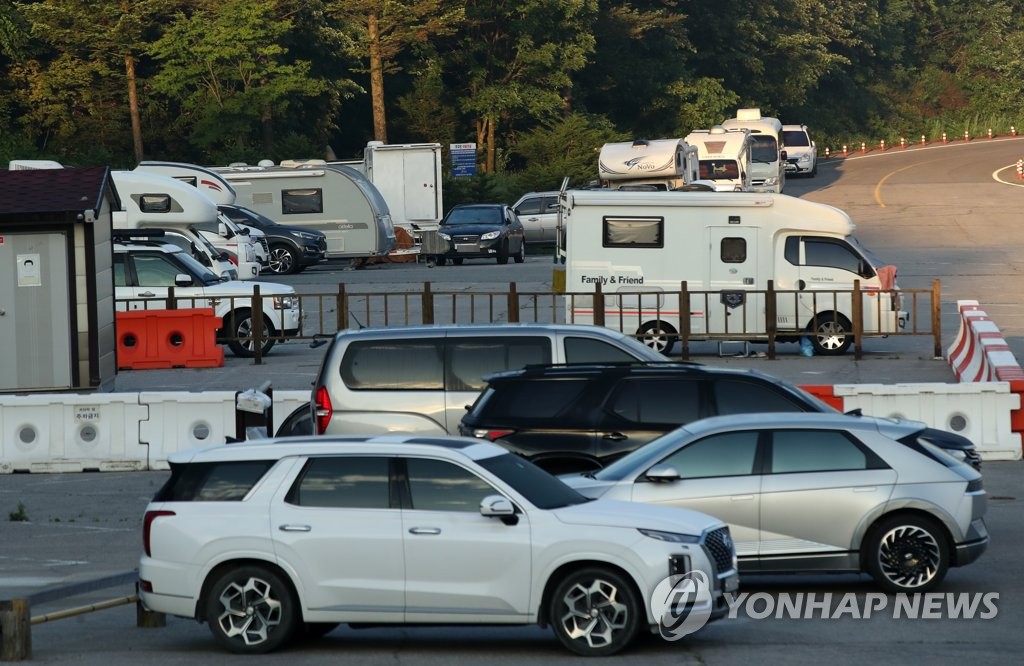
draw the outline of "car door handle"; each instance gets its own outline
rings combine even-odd
[[[874,492],[877,490],[876,486],[854,487],[852,492]]]
[[[410,534],[421,535],[437,535],[441,534],[441,529],[434,527],[413,527],[408,530]]]
[[[139,294],[141,297],[150,298],[154,297],[157,295],[155,293],[150,291],[146,291]]]
[[[301,525],[281,524],[278,529],[283,532],[311,532],[311,525]]]
[[[613,441],[621,441],[627,439],[627,435],[617,432],[607,433],[603,435],[603,439]]]
[[[747,501],[755,499],[753,494],[748,494],[746,495],[741,495],[731,496],[731,501]]]

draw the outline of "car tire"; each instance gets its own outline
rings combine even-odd
[[[668,355],[678,341],[678,333],[675,328],[666,322],[655,320],[643,324],[637,331],[635,335],[639,341],[656,351]]]
[[[212,582],[205,600],[205,617],[215,641],[229,652],[240,654],[263,654],[277,649],[291,639],[298,626],[298,604],[292,588],[278,574],[263,566],[250,565],[229,569]]]
[[[525,248],[525,240],[520,242],[519,251],[515,254],[513,258],[515,263],[520,264],[524,263],[526,255]]]
[[[560,642],[571,651],[584,656],[607,656],[618,652],[629,645],[636,636],[645,612],[631,582],[618,573],[606,568],[591,567],[569,573],[555,588],[551,596],[548,611],[548,620]]]
[[[931,590],[942,581],[950,565],[950,548],[945,530],[938,521],[924,516],[908,514],[888,516],[875,524],[868,533],[864,558],[867,571],[881,588],[890,593],[921,593]]]
[[[499,248],[497,255],[497,263],[500,265],[504,265],[508,264],[509,258],[509,243],[507,239],[505,239]]]
[[[234,355],[247,358],[255,356],[255,346],[252,341],[242,339],[251,335],[253,324],[249,309],[240,309],[229,313],[224,317],[222,330],[228,339],[227,344]],[[265,337],[262,346],[262,354],[266,356],[277,342],[272,338],[276,333],[274,326],[268,318],[264,315],[263,324]]]
[[[451,259],[453,265],[463,265],[464,261],[464,258],[460,257],[456,257]]]
[[[284,275],[297,273],[299,263],[297,253],[288,246],[280,244],[275,244],[270,247],[269,252],[269,268],[271,273],[278,275]]]
[[[439,255],[434,258],[434,262],[436,266],[444,266],[447,262],[447,258]],[[454,259],[453,262],[454,264]]]
[[[824,312],[819,314],[808,325],[808,330],[815,354],[826,356],[842,355],[847,351],[853,340],[851,323],[842,315],[832,312]]]

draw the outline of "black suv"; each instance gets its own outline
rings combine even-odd
[[[487,378],[488,385],[460,422],[461,435],[489,439],[527,458],[552,473],[587,472],[598,469],[667,432],[692,421],[711,416],[758,412],[831,412],[835,409],[812,395],[784,381],[755,371],[719,368],[684,362],[528,366],[524,369],[497,373]],[[980,459],[971,440],[953,433],[928,427],[921,436],[959,459],[980,467]]]
[[[264,233],[269,248],[269,270],[275,274],[295,274],[324,260],[326,253],[326,241],[325,234],[318,230],[297,226],[280,224],[250,209],[235,205],[221,204],[217,208],[235,223],[256,228]]]

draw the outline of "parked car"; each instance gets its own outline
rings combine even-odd
[[[397,432],[433,434],[457,434],[460,420],[486,384],[484,377],[498,371],[545,363],[584,363],[620,361],[664,361],[664,357],[630,337],[603,327],[557,324],[478,324],[372,328],[339,331],[331,341],[313,386],[311,401],[317,434],[359,434]]]
[[[684,595],[669,610],[675,614],[706,613],[712,620],[727,614],[725,593],[737,588],[736,558],[727,527],[720,520],[694,511],[611,501],[590,501],[535,466],[495,446],[461,438],[387,436],[269,440],[171,454],[171,476],[146,508],[143,523],[144,550],[139,567],[141,601],[151,610],[207,622],[217,644],[235,653],[265,653],[280,647],[297,634],[324,634],[339,623],[550,625],[563,646],[581,655],[608,655],[625,648],[641,629],[659,626],[648,601],[660,583],[675,573],[699,572],[708,583],[704,596]]]
[[[816,144],[810,137],[806,125],[800,124],[796,125],[782,125],[782,144],[785,148],[786,156],[785,169],[788,175],[805,175],[813,178],[817,172],[817,165]]]
[[[496,258],[498,264],[507,264],[510,257],[517,263],[525,262],[525,239],[523,225],[509,206],[502,204],[466,204],[454,206],[441,221],[438,228],[440,240],[449,243],[448,253],[436,257],[437,264],[442,265],[449,260],[458,266],[467,258]]]
[[[764,412],[812,412],[837,413],[835,409],[814,396],[782,380],[756,371],[708,366],[683,362],[653,363],[604,363],[572,366],[540,365],[497,373],[487,378],[487,386],[461,421],[458,433],[495,442],[553,472],[590,471],[600,468],[677,427],[709,416]],[[961,459],[980,467],[980,457],[971,441],[960,435],[928,427],[922,436]]]
[[[261,214],[241,206],[223,204],[218,206],[219,211],[237,224],[257,229],[263,233],[269,248],[268,271],[274,274],[295,274],[323,261],[326,255],[326,235],[321,231],[305,227],[279,224]]]
[[[526,241],[530,243],[553,243],[556,238],[559,205],[558,201],[559,191],[549,191],[547,192],[531,192],[523,195],[512,207],[514,212],[523,224]]]
[[[887,592],[925,592],[937,586],[949,568],[970,564],[982,554],[990,541],[984,522],[986,499],[981,474],[926,440],[923,423],[834,414],[803,413],[799,414],[752,414],[710,418],[687,425],[654,441],[595,474],[563,479],[587,496],[692,508],[720,517],[730,525],[743,572],[866,572]]]
[[[299,299],[292,287],[274,283],[221,279],[200,264],[176,245],[161,242],[132,240],[123,237],[113,247],[115,299],[120,310],[164,309],[171,286],[174,290],[178,308],[211,307],[222,322],[218,333],[236,356],[253,357],[256,350],[253,332],[252,299],[255,287],[259,286],[262,298],[263,328],[262,353],[267,354],[276,343],[299,333]]]

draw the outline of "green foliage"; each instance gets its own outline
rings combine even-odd
[[[514,175],[521,191],[552,190],[559,189],[564,177],[569,177],[571,187],[582,187],[597,178],[598,154],[603,143],[626,140],[630,137],[618,132],[606,118],[579,114],[573,114],[565,118],[549,122],[519,138],[514,147],[513,154],[519,157],[523,168]]]
[[[13,522],[24,522],[29,520],[24,503],[19,500],[16,511],[9,512],[9,520]]]
[[[515,183],[515,179],[507,175],[479,174],[469,177],[453,177],[446,175],[442,184],[443,189],[446,212],[456,205],[470,203],[503,203],[512,204],[518,197],[518,187]]]

